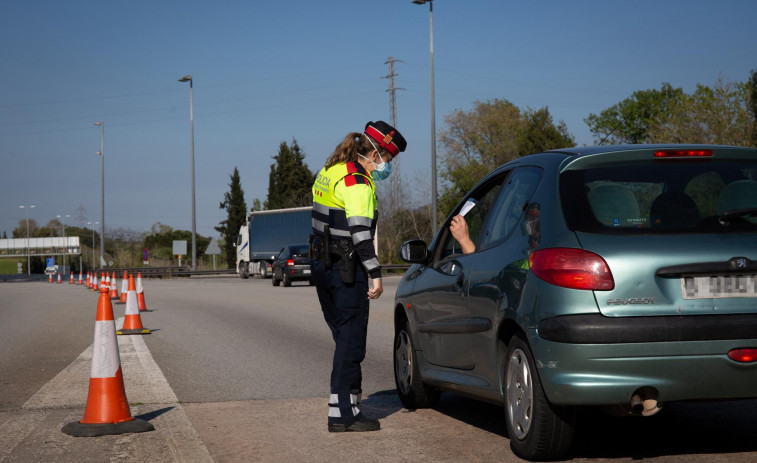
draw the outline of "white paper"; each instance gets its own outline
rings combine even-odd
[[[461,209],[459,213],[459,215],[464,216],[475,206],[476,206],[477,202],[476,200],[471,198],[470,200],[469,198]]]

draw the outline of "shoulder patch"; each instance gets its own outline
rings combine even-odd
[[[356,185],[361,184],[369,185],[367,178],[365,176],[358,174],[350,174],[344,177],[344,182],[347,187]]]

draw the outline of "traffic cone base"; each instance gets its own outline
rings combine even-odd
[[[135,433],[152,431],[155,429],[152,424],[142,419],[134,418],[133,420],[117,423],[89,424],[78,422],[73,422],[66,425],[62,428],[62,432],[75,437],[94,437],[106,435],[114,435],[130,433]]]
[[[126,335],[145,334],[150,334],[151,332],[150,330],[145,328],[140,328],[142,329],[127,329],[117,330],[116,333],[118,335]]]

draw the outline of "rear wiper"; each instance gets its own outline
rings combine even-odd
[[[748,208],[742,208],[729,210],[725,211],[718,215],[718,221],[721,225],[726,226],[730,225],[729,218],[748,216],[755,216],[757,213],[757,207],[750,207]]]

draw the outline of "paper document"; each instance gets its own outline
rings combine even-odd
[[[477,200],[471,198],[466,201],[466,202],[459,212],[459,215],[464,216],[477,204]]]

